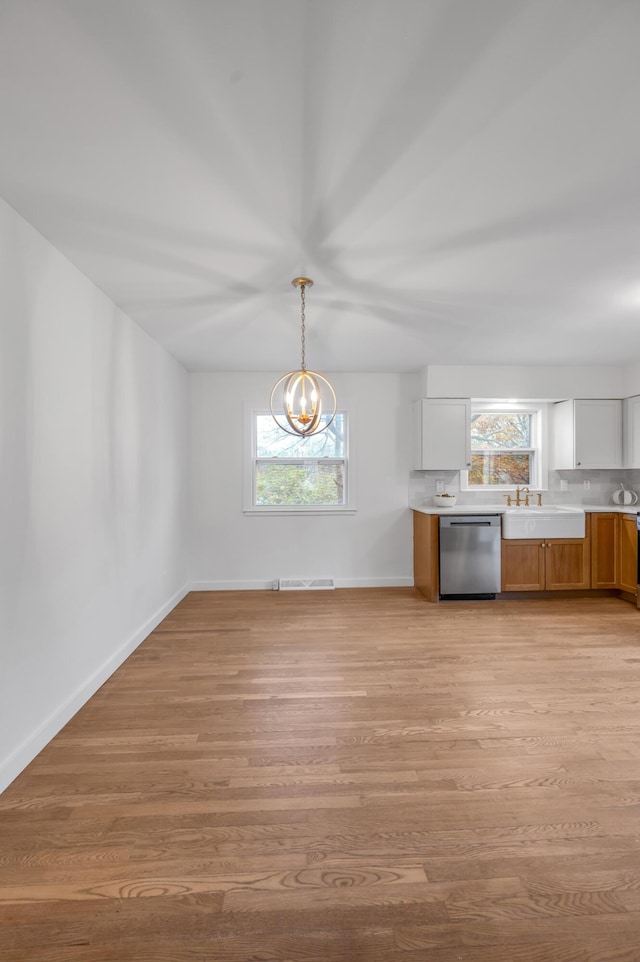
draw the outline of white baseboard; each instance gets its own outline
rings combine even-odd
[[[190,591],[224,591],[247,590],[272,590],[273,581],[214,581],[192,582],[190,585]]]
[[[394,587],[413,587],[414,583],[413,577],[389,577],[385,578],[342,579],[335,579],[335,588],[371,588]]]
[[[0,793],[6,789],[48,743],[68,722],[88,700],[184,597],[190,589],[186,584],[144,623],[134,634],[95,671],[8,756],[0,764]]]
[[[214,581],[192,582],[190,586],[190,591],[222,591],[245,590],[273,590],[273,581]],[[413,587],[414,581],[412,577],[397,577],[393,578],[334,579],[336,588],[361,588],[384,587]]]

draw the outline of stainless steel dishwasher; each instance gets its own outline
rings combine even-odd
[[[440,598],[476,597],[493,598],[501,589],[501,524],[500,515],[474,515],[440,516],[439,525],[440,559]]]

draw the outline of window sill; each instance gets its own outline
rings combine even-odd
[[[345,515],[356,515],[356,509],[348,506],[342,507],[302,506],[298,507],[292,506],[263,506],[249,509],[244,509],[243,514],[249,516],[258,516],[263,515],[272,516],[276,515],[285,516],[294,516],[298,515],[309,516],[323,516],[330,515],[334,516]]]

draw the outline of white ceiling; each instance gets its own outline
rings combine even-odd
[[[318,370],[411,371],[429,364],[495,363],[626,363],[640,358],[640,0],[90,0],[0,0],[0,194],[159,342],[191,370],[286,370],[299,364],[299,297],[289,280],[302,273],[316,280],[307,297],[307,363]]]

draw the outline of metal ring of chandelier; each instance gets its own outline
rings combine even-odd
[[[331,383],[322,375],[306,369],[301,369],[284,374],[273,387],[270,398],[270,409],[273,418],[282,430],[292,435],[305,437],[314,434],[320,434],[328,428],[335,418],[337,411],[337,398]],[[322,384],[326,387],[333,406],[327,421],[320,426],[323,415],[322,398]],[[283,415],[276,412],[274,405],[276,392],[283,385],[282,401]],[[284,416],[286,424],[280,419]]]

